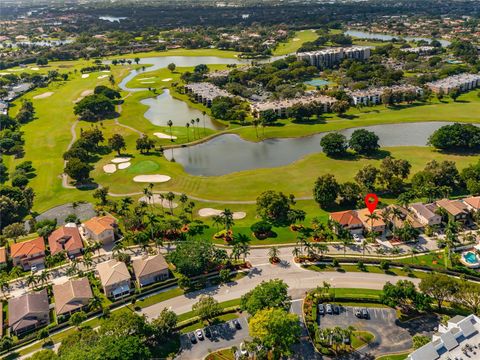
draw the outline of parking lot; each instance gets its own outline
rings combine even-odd
[[[209,328],[212,334],[210,338],[204,336],[204,340],[198,340],[198,337],[196,343],[192,343],[189,337],[192,333],[184,334],[181,337],[181,352],[177,359],[202,359],[211,352],[220,349],[230,347],[234,345],[237,346],[246,339],[249,340],[248,324],[245,317],[241,317],[237,319],[241,325],[241,329],[236,329],[231,320],[225,323],[210,326]],[[202,329],[204,334],[204,329]]]
[[[355,316],[355,310],[365,308],[353,307],[344,307],[340,306],[340,311],[338,315],[334,315],[327,314],[323,316],[319,316],[319,326],[322,328],[332,328],[337,326],[345,328],[352,325],[356,330],[361,330],[368,331],[375,335],[374,341],[360,350],[361,353],[369,353],[373,355],[378,355],[386,353],[408,351],[412,346],[412,342],[409,328],[400,325],[396,317],[396,310],[387,308],[367,308],[369,319],[359,318]]]

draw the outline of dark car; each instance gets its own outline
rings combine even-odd
[[[240,329],[242,328],[241,325],[237,319],[234,319],[232,322],[234,325],[236,329]]]
[[[340,309],[338,305],[334,305],[332,306],[333,308],[333,313],[338,315],[339,313],[340,315]]]
[[[362,313],[360,309],[355,309],[355,312],[354,313],[357,318],[362,318]]]
[[[317,310],[318,308],[318,314],[321,315],[325,315],[325,306],[323,304],[319,304]]]
[[[195,334],[191,333],[189,336],[191,343],[193,343],[193,344],[197,343],[197,340]]]
[[[369,313],[367,309],[365,308],[363,309],[362,310],[362,317],[365,319],[369,319]]]
[[[210,338],[211,338],[212,334],[211,330],[209,329],[211,328],[206,328],[204,331],[205,337]]]

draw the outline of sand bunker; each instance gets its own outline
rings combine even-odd
[[[160,204],[162,207],[167,208],[176,208],[180,205],[177,203],[172,201],[172,203],[165,199],[161,199],[161,198],[159,194],[153,194],[153,196],[149,199],[148,197],[144,196],[139,199],[140,202],[144,202],[148,204]]]
[[[54,94],[53,92],[45,92],[45,93],[34,96],[33,99],[42,99],[47,98]]]
[[[90,75],[91,74],[82,74],[81,78],[88,78]]]
[[[103,70],[100,72],[105,73],[109,73],[112,71],[108,70]]]
[[[39,69],[38,67],[32,67],[31,70],[36,71],[40,70]]]
[[[108,164],[103,166],[103,169],[105,173],[112,173],[116,172],[117,169],[115,164]]]
[[[86,90],[82,92],[78,98],[73,101],[73,103],[76,103],[80,101],[85,97],[93,94],[95,92],[92,90]]]
[[[157,133],[154,133],[154,135],[161,139],[177,139],[177,137],[175,136],[171,136],[167,134],[159,132],[155,132]]]
[[[136,182],[156,183],[160,183],[167,182],[171,179],[171,177],[166,175],[161,175],[158,174],[154,175],[139,175],[134,177],[133,181]]]
[[[116,164],[117,163],[129,162],[132,159],[129,157],[117,157],[113,159],[112,158],[111,162]]]
[[[118,169],[120,170],[128,168],[130,165],[131,167],[131,163],[129,162],[126,162],[118,164]]]
[[[96,78],[98,79],[103,79],[108,77],[108,75],[101,75]]]
[[[143,78],[139,78],[139,80],[148,80],[156,78],[154,77],[145,77]]]
[[[0,72],[0,76],[9,75],[9,73],[4,72]]]
[[[224,211],[222,210],[210,208],[203,208],[198,211],[199,216],[204,217],[216,216],[220,215]],[[246,217],[246,213],[244,212],[234,212],[233,215],[233,219],[242,219]]]
[[[298,38],[293,38],[293,40],[294,42],[299,41],[301,40]]]
[[[172,78],[166,78],[162,80],[163,82],[167,82],[172,80]]]
[[[152,84],[156,82],[152,81],[142,81],[139,83],[144,84]]]

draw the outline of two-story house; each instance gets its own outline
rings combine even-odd
[[[131,276],[125,263],[112,259],[111,260],[97,264],[96,269],[106,296],[116,299],[129,295],[131,291]]]
[[[57,315],[61,315],[72,314],[73,312],[82,310],[86,308],[93,297],[93,295],[88,278],[81,278],[79,279],[72,279],[62,284],[57,284],[53,285],[52,289],[55,301],[55,308]]]
[[[81,238],[79,230],[75,224],[68,224],[61,227],[52,232],[52,233],[48,238],[50,253],[54,255],[60,252],[65,251],[69,257],[74,257],[80,255],[84,246]]]
[[[144,286],[160,281],[167,279],[169,276],[169,272],[168,265],[166,261],[162,254],[156,254],[158,255],[137,258],[132,261],[132,266],[134,270],[135,277],[137,282],[140,287]]]
[[[436,202],[437,206],[442,208],[448,213],[448,218],[454,221],[463,223],[467,223],[469,220],[469,214],[470,216],[469,210],[466,204],[459,200],[455,200],[443,199]]]
[[[415,218],[421,223],[426,226],[433,226],[440,225],[442,221],[441,215],[435,213],[434,207],[426,205],[422,203],[412,203],[409,208]]]
[[[30,270],[32,266],[40,267],[44,267],[45,255],[45,249],[46,249],[43,237],[39,237],[35,239],[13,244],[11,246],[11,256],[14,266],[21,266],[25,270]]]
[[[341,226],[349,231],[353,234],[362,234],[364,229],[363,223],[358,216],[356,210],[346,210],[348,211],[343,211],[330,213],[330,220],[331,220],[341,225]],[[335,229],[337,232],[339,231]]]
[[[25,294],[19,297],[8,299],[8,322],[11,332],[17,335],[33,330],[49,323],[49,306],[47,289],[40,290],[42,291]]]
[[[84,223],[83,227],[85,231],[85,236],[91,240],[100,242],[104,244],[110,244],[114,242],[115,238],[115,233],[117,226],[116,219],[111,216],[107,215],[102,217],[96,217],[92,218]]]

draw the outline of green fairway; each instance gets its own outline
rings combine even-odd
[[[287,43],[281,43],[277,46],[273,52],[274,56],[284,55],[294,53],[306,42],[310,42],[315,40],[319,37],[314,30],[300,30],[302,31],[297,31],[293,37],[289,39]]]

